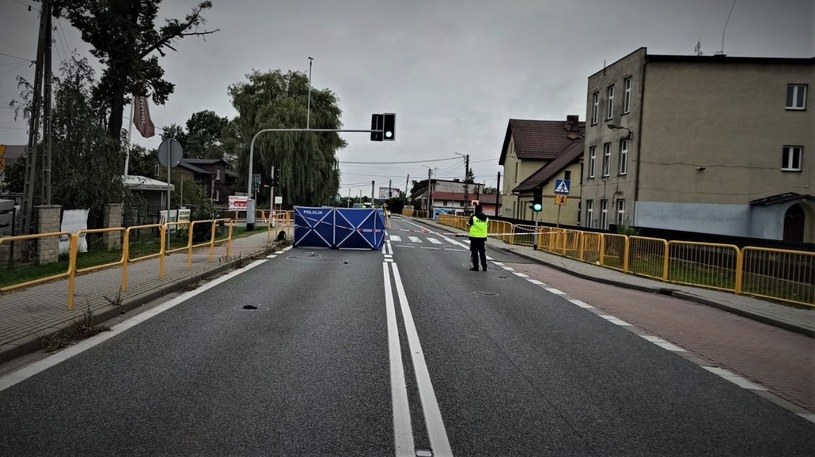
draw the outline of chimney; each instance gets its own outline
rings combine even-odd
[[[574,132],[579,130],[579,116],[577,115],[567,115],[566,124],[566,130],[570,132]]]

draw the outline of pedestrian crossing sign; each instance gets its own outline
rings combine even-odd
[[[563,194],[568,195],[570,192],[570,180],[556,180],[556,183],[554,193],[557,194]]]

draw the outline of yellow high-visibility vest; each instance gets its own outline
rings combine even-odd
[[[488,238],[488,225],[489,219],[481,220],[474,215],[473,218],[473,223],[469,231],[469,236],[475,238]]]

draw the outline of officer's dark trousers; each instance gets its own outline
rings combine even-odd
[[[480,263],[483,270],[487,270],[487,264],[486,253],[485,248],[486,238],[476,238],[470,237],[470,244],[471,256],[473,268],[478,268],[479,264],[479,256],[480,258]]]

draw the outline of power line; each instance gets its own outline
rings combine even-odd
[[[34,63],[34,61],[33,60],[17,56],[4,53],[0,52],[0,55],[8,57],[13,58],[19,59],[27,62]]]
[[[386,162],[367,162],[345,161],[340,161],[339,164],[358,164],[377,165],[400,164],[424,163],[429,162],[433,162],[453,160],[461,159],[458,157],[452,157],[454,158],[434,159],[423,160],[413,161],[408,161]]]

